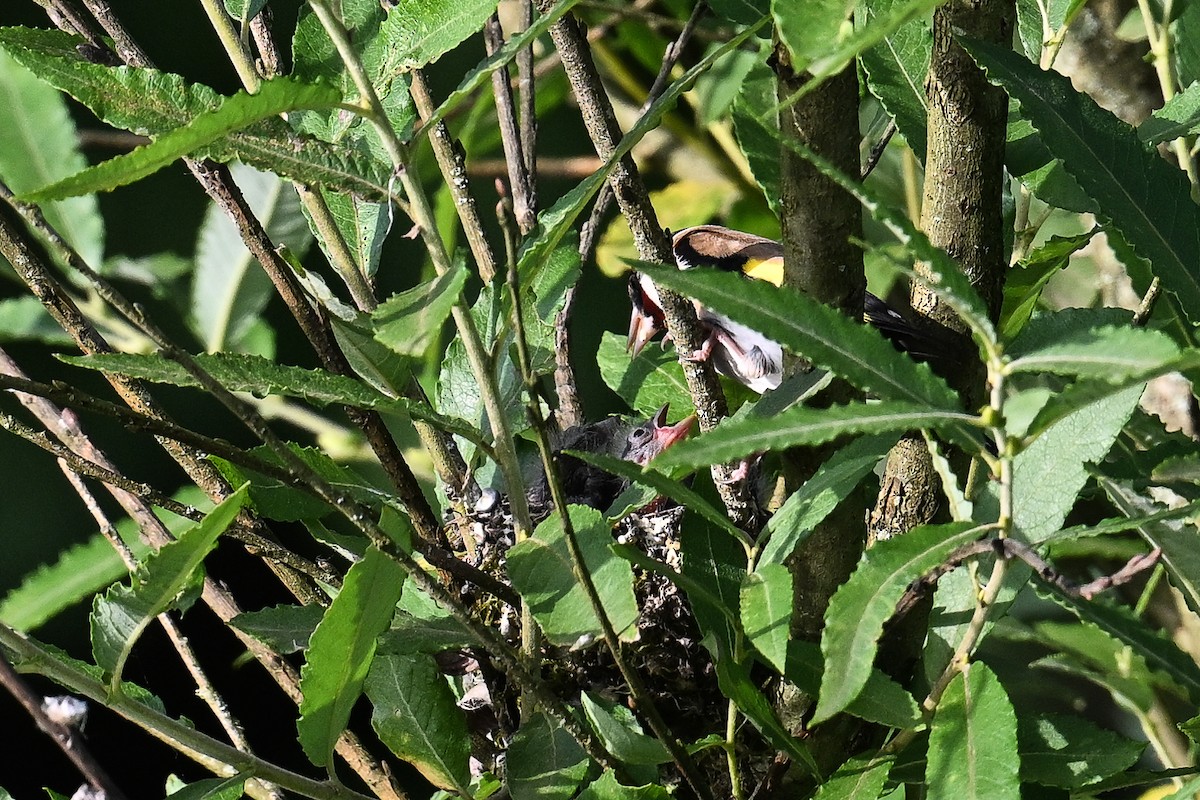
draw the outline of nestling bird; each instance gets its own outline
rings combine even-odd
[[[570,450],[609,455],[644,466],[654,457],[686,436],[694,423],[695,417],[690,415],[672,426],[666,422],[670,404],[665,404],[650,418],[635,426],[621,417],[610,417],[598,422],[571,428],[564,432],[555,446],[555,458],[567,503],[585,505],[605,511],[628,485],[628,481],[561,451]],[[553,504],[545,474],[540,472],[538,478],[532,482],[528,497],[535,518],[548,513]]]
[[[783,249],[780,243],[770,239],[716,225],[699,225],[671,234],[674,255],[679,269],[706,266],[739,273],[751,279],[764,280],[780,287],[783,280]],[[783,374],[782,346],[763,335],[693,301],[699,319],[709,334],[704,346],[694,357],[703,358],[711,357],[717,370],[759,393],[779,387]],[[868,292],[864,299],[864,318],[896,346],[918,360],[931,361],[938,358],[940,347],[933,337],[922,333],[881,299]],[[627,348],[634,356],[666,327],[657,289],[646,276],[634,272],[628,280],[632,309]]]

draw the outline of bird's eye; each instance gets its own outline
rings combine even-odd
[[[629,443],[635,445],[641,444],[647,441],[650,437],[650,433],[647,429],[639,427],[630,432],[628,439]]]

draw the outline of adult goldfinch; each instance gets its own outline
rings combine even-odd
[[[707,266],[740,273],[750,279],[765,280],[779,287],[783,279],[783,249],[780,242],[716,225],[702,225],[685,229],[671,235],[676,264],[680,269]],[[782,346],[757,332],[693,301],[699,319],[709,333],[705,346],[695,357],[711,357],[717,370],[759,393],[778,387],[783,377]],[[919,360],[933,360],[937,355],[937,348],[932,339],[922,334],[882,300],[868,292],[864,299],[864,318],[895,345]],[[657,289],[649,279],[634,272],[628,281],[632,308],[627,347],[634,356],[666,326]]]

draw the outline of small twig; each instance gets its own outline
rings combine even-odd
[[[260,73],[265,77],[270,77],[280,74],[282,69],[282,55],[271,32],[271,24],[273,12],[271,6],[267,3],[250,22],[251,31],[258,49],[261,63]]]
[[[897,131],[897,127],[894,119],[888,121],[888,123],[880,139],[873,147],[862,169],[861,176],[861,180],[865,181],[868,176],[872,173],[882,157],[887,147],[894,135]]]
[[[527,168],[528,161],[523,151],[523,144],[508,70],[505,65],[492,72],[492,82],[499,128],[511,187],[515,218],[522,235],[529,233],[536,224],[536,208],[530,205],[531,181]],[[485,23],[483,34],[488,55],[493,56],[504,44],[504,37],[498,14],[493,14]]]
[[[1136,311],[1132,320],[1133,327],[1144,327],[1148,322],[1158,298],[1161,290],[1161,282],[1159,277],[1155,276],[1142,299]]]
[[[235,747],[244,753],[252,753],[242,725],[235,717],[206,674],[189,642],[174,619],[166,612],[158,615],[156,619],[163,628],[197,687],[197,694],[211,710]],[[138,567],[136,559],[79,475],[72,470],[63,460],[59,460],[60,467],[95,521],[101,533],[117,552],[131,573]],[[282,800],[282,796],[277,788],[266,785],[252,793],[259,797],[266,797]]]
[[[536,215],[538,206],[537,195],[537,180],[541,167],[537,155],[537,135],[538,123],[535,104],[535,84],[533,50],[532,45],[518,53],[516,57],[520,103],[520,139],[522,153],[525,159],[525,172],[528,178],[528,204]],[[522,28],[527,30],[533,23],[533,0],[521,0]]]
[[[440,170],[452,195],[469,246],[475,259],[481,279],[488,285],[492,282],[496,274],[495,257],[484,233],[476,201],[470,191],[464,155],[461,148],[453,138],[445,121],[440,121],[434,127],[429,138]],[[422,71],[416,70],[412,72],[411,93],[419,114],[423,119],[427,119],[436,111]]]
[[[661,66],[641,108],[640,114],[645,114],[653,103],[665,90],[669,83],[671,72],[680,59],[687,44],[694,34],[699,21],[707,8],[707,3],[702,0],[696,3],[689,17],[678,35],[666,48]]]
[[[75,730],[48,717],[42,707],[41,699],[26,684],[0,650],[0,683],[26,710],[40,729],[50,737],[81,774],[95,792],[103,793],[107,800],[126,800],[126,796],[100,765]]]

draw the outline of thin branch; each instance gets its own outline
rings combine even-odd
[[[277,785],[285,790],[318,800],[372,800],[333,781],[315,781],[287,770],[256,756],[242,752],[125,695],[115,698],[109,696],[107,684],[100,682],[81,670],[54,657],[35,642],[0,623],[0,646],[14,654],[13,662],[20,670],[43,675],[73,692],[105,706],[180,752],[225,775],[231,775],[244,772]]]
[[[861,170],[861,180],[865,181],[874,170],[880,161],[888,145],[898,129],[894,119],[890,119],[879,141],[873,146],[867,159]]]
[[[307,476],[251,454],[222,440],[208,437],[170,422],[149,417],[66,386],[54,386],[0,374],[0,387],[47,398],[67,406],[99,412],[121,420],[129,430],[142,430],[155,436],[180,442],[205,453],[219,456],[238,466],[258,473],[300,490],[312,492]],[[511,588],[484,572],[442,551],[423,543],[420,551],[430,563],[444,570],[463,582],[470,582],[515,606],[519,602]],[[252,541],[255,547],[265,547],[262,536]],[[0,416],[0,423],[8,428],[7,420]],[[11,428],[16,432],[19,426],[15,425]],[[322,573],[312,566],[311,571]],[[88,468],[80,464],[81,471]]]
[[[470,191],[464,155],[460,145],[453,138],[445,121],[440,121],[434,127],[429,137],[437,163],[452,197],[482,280],[488,285],[493,281],[496,273],[495,257],[485,236],[476,201]],[[411,93],[418,112],[426,120],[434,113],[435,108],[422,71],[417,70],[412,73]]]
[[[0,683],[27,712],[41,730],[51,738],[67,758],[79,771],[94,791],[102,794],[109,800],[126,800],[126,796],[93,756],[83,740],[72,727],[60,723],[50,718],[42,708],[41,698],[29,688],[0,651]]]
[[[530,202],[532,180],[527,169],[529,158],[524,154],[522,138],[508,68],[503,65],[491,73],[497,116],[512,194],[515,218],[522,234],[528,234],[536,224],[536,208]],[[493,14],[485,23],[483,34],[488,55],[493,56],[504,44],[504,36],[498,14]]]
[[[520,103],[520,135],[521,147],[525,160],[525,172],[528,177],[529,205],[536,215],[538,206],[537,197],[537,181],[540,169],[537,153],[537,135],[538,123],[535,104],[535,84],[533,50],[532,45],[520,51],[516,57]],[[521,0],[522,28],[527,30],[533,23],[534,8],[533,0]]]
[[[90,460],[51,440],[47,434],[34,430],[8,414],[0,412],[0,427],[55,456],[75,473],[106,483],[113,495],[143,530],[148,525],[163,527],[156,517],[152,523],[145,519],[153,514],[148,505],[155,505],[194,522],[201,522],[206,514],[191,506],[177,501],[147,484],[133,480],[108,467]],[[236,523],[227,530],[227,535],[247,545],[248,550],[336,588],[342,580],[339,575],[294,553],[256,531]],[[62,427],[77,427],[73,411],[58,411]],[[159,535],[148,535],[143,532],[142,539],[152,546],[154,541],[170,536],[164,527]],[[53,404],[33,395],[17,392],[23,403],[28,399],[39,401],[54,408]],[[104,455],[89,444],[88,449],[97,457],[110,464]],[[20,378],[4,368],[5,374]],[[58,427],[47,426],[48,430],[59,431]]]
[[[583,120],[598,156],[606,163],[612,160],[622,133],[589,50],[588,41],[575,18],[569,14],[555,22],[550,31],[582,113]],[[704,339],[691,301],[660,288],[661,303],[668,329],[674,341],[702,432],[713,429],[729,412],[711,362],[691,359],[691,354],[701,350]],[[621,209],[629,224],[641,260],[667,264],[675,263],[671,246],[659,224],[648,193],[631,155],[627,154],[616,162],[610,181]],[[733,468],[722,465],[713,467],[715,483],[731,518],[745,525],[753,515],[744,483],[731,480]],[[549,7],[548,0],[538,0],[543,12]]]
[[[234,716],[206,674],[189,642],[169,613],[158,614],[156,620],[161,625],[197,687],[197,694],[213,713],[235,747],[244,753],[252,753],[242,725]],[[116,551],[131,572],[138,567],[136,559],[81,478],[61,459],[58,463],[74,489],[95,521],[101,533]],[[282,800],[282,796],[276,787],[262,785],[252,792],[254,796]]]

